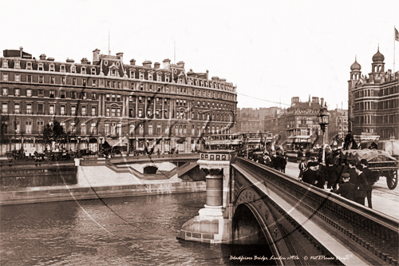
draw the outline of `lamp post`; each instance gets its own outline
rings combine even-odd
[[[324,107],[322,106],[318,115],[319,122],[321,129],[323,133],[322,154],[322,163],[325,164],[325,133],[326,125],[330,124],[329,123],[329,113],[327,112],[327,108],[325,104]]]

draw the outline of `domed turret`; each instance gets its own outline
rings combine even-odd
[[[383,62],[385,58],[384,59],[384,55],[379,52],[379,47],[378,50],[376,54],[374,56],[373,54],[372,61],[375,62]]]
[[[355,62],[351,65],[350,69],[353,71],[357,71],[356,70],[360,71],[361,70],[361,66],[357,61],[355,58]]]

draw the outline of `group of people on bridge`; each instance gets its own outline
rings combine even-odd
[[[378,176],[368,168],[368,164],[367,160],[363,159],[359,162],[339,156],[334,157],[332,153],[328,153],[326,157],[326,164],[321,164],[317,158],[311,158],[310,160],[302,159],[298,167],[300,171],[299,180],[323,189],[329,190],[338,194],[348,199],[356,202],[365,206],[365,199],[367,198],[368,207],[372,208],[372,185],[378,180]]]

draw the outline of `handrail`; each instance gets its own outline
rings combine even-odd
[[[255,177],[262,180],[271,188],[275,187],[280,188],[284,188],[284,190],[279,189],[273,190],[276,193],[295,204],[297,204],[299,209],[312,215],[316,215],[342,232],[347,236],[381,258],[390,254],[391,258],[396,258],[398,252],[391,250],[398,246],[399,232],[399,222],[392,217],[381,213],[335,194],[294,179],[282,173],[268,167],[243,158],[238,158],[232,167],[239,166],[251,173]]]

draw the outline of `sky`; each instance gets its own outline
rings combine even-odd
[[[385,57],[385,69],[393,69],[394,55],[396,63],[395,71],[399,71],[399,42],[394,43],[394,25],[399,30],[399,0],[323,1],[287,0],[286,1],[260,0],[237,1],[231,0],[210,1],[206,0],[114,1],[93,0],[67,1],[37,1],[33,0],[21,1],[16,0],[0,2],[3,24],[0,41],[0,49],[18,49],[21,45],[24,50],[37,58],[42,54],[64,63],[68,57],[78,62],[85,57],[92,61],[92,51],[97,48],[107,55],[109,46],[112,55],[123,51],[125,64],[129,64],[130,59],[136,59],[136,64],[141,65],[146,60],[162,63],[167,58],[175,62],[184,61],[186,71],[203,72],[209,69],[209,75],[223,78],[237,86],[238,106],[256,108],[276,106],[289,107],[292,97],[299,96],[301,101],[306,101],[310,96],[323,97],[330,109],[347,107],[350,67],[356,57],[363,74],[371,72],[372,56],[379,50]]]

